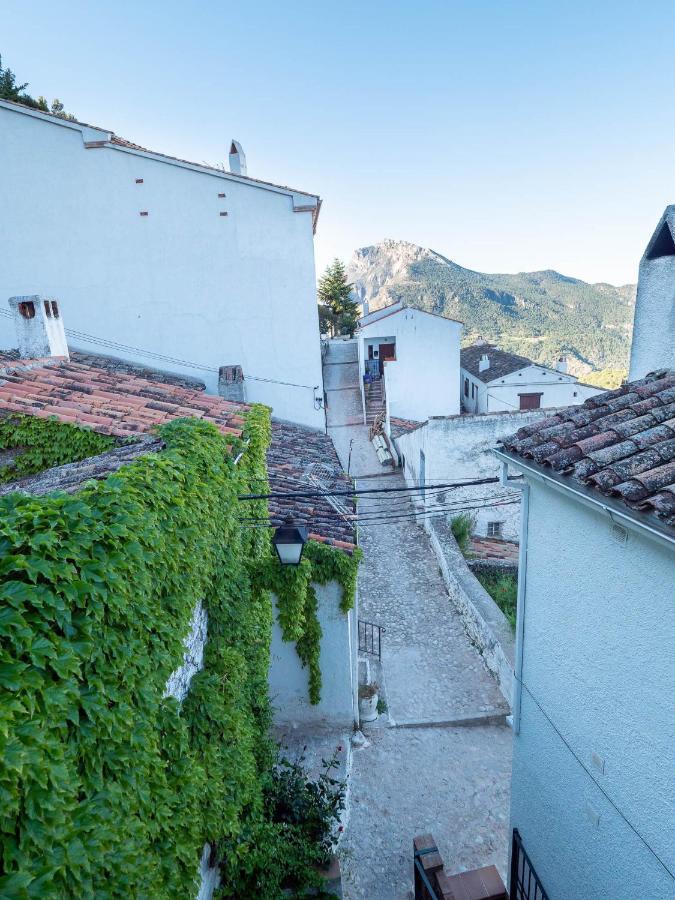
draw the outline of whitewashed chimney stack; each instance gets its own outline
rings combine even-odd
[[[9,305],[14,318],[19,354],[22,359],[34,359],[52,357],[62,357],[70,359],[63,321],[58,301],[53,298],[48,298],[38,295],[9,297]]]
[[[232,140],[230,148],[229,157],[230,172],[233,174],[245,176],[247,175],[247,171],[246,156],[240,143],[236,140]]]
[[[485,353],[481,355],[479,362],[479,372],[484,372],[490,368],[490,359],[488,354]]]

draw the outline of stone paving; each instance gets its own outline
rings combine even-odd
[[[370,745],[354,751],[350,787],[350,821],[341,845],[344,897],[348,900],[395,900],[412,897],[412,839],[417,833],[433,832],[449,872],[495,863],[504,877],[507,857],[511,732],[506,726],[452,727],[440,724],[455,719],[505,712],[505,703],[498,688],[466,634],[449,597],[425,531],[410,519],[410,500],[395,493],[386,499],[361,498],[359,540],[365,556],[359,574],[359,617],[385,626],[383,642],[383,687],[390,715],[365,731]],[[354,344],[331,343],[324,375],[329,401],[329,431],[345,469],[351,447],[350,469],[360,489],[405,486],[399,473],[387,474],[379,464],[365,426],[351,425],[361,404]],[[373,515],[381,521],[367,525]]]

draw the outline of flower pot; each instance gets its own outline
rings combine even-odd
[[[378,694],[376,693],[369,697],[359,697],[359,717],[361,722],[370,722],[375,721],[378,717],[377,704],[378,706]]]

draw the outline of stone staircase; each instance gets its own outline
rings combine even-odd
[[[366,424],[372,426],[377,418],[384,415],[385,411],[384,383],[382,379],[365,385],[366,415]]]

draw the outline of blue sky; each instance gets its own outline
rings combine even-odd
[[[666,203],[675,201],[675,113],[672,95],[675,78],[675,4],[654,0],[648,4],[617,0],[513,2],[489,0],[458,2],[274,2],[241,3],[129,2],[20,2],[1,0],[0,54],[35,95],[58,96],[80,119],[109,128],[144,146],[198,161],[225,161],[230,137],[240,140],[248,156],[249,174],[320,193],[324,201],[316,243],[319,269],[335,255],[347,258],[354,248],[392,237],[430,246],[470,269],[508,272],[552,268],[588,280],[621,283],[635,280],[640,255]]]

